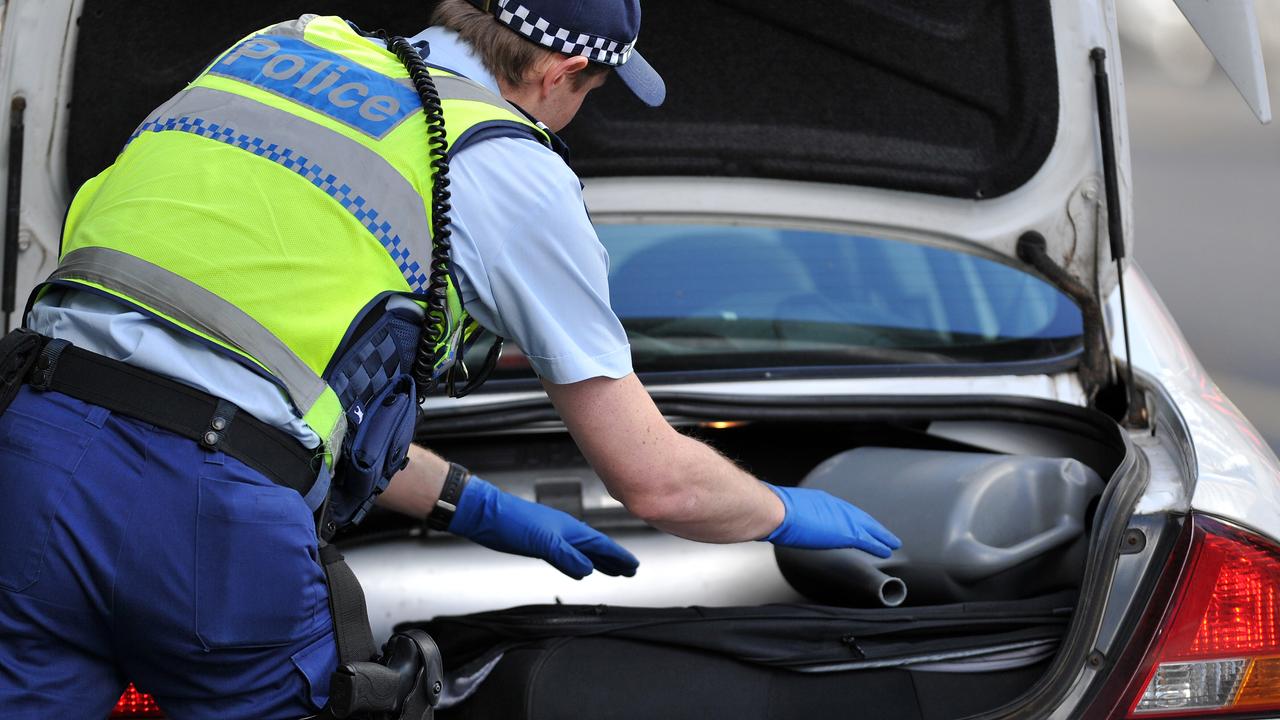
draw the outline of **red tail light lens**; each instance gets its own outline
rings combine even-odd
[[[141,692],[131,683],[116,704],[114,709],[109,717],[109,720],[120,720],[136,718],[161,718],[165,717],[151,695]]]
[[[1191,554],[1173,604],[1166,614],[1154,652],[1143,665],[1145,669],[1141,690],[1132,700],[1127,711],[1130,718],[1183,717],[1280,710],[1280,548],[1248,532],[1205,518],[1196,518]]]
[[[1189,583],[1165,646],[1165,651],[1178,657],[1198,658],[1280,653],[1280,629],[1277,612],[1280,599],[1280,560],[1273,549],[1254,542],[1239,532],[1225,529],[1230,535],[1203,537]]]

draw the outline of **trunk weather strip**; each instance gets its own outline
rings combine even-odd
[[[1058,709],[1081,679],[1091,682],[1094,678],[1083,678],[1083,672],[1097,668],[1092,661],[1095,655],[1095,646],[1120,555],[1134,507],[1146,489],[1149,469],[1145,454],[1123,433],[1119,433],[1126,447],[1125,457],[1107,484],[1097,511],[1103,522],[1090,547],[1076,612],[1060,650],[1050,668],[1030,690],[1016,701],[993,711],[970,717],[965,720],[1008,720],[1042,716]],[[1122,643],[1128,638],[1116,638]]]
[[[659,391],[652,394],[655,401],[665,415],[726,420],[839,421],[890,421],[924,419],[986,419],[1041,424],[1062,429],[1102,443],[1123,453],[1130,445],[1112,419],[1093,409],[1038,398],[977,395],[951,396],[860,396],[856,398],[825,396],[783,397],[761,397],[742,395],[712,395]],[[541,397],[489,407],[469,408],[462,412],[446,414],[437,411],[425,416],[418,428],[418,436],[503,429],[539,422],[557,422],[559,416],[546,398]]]

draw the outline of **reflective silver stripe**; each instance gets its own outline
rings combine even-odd
[[[204,288],[178,275],[146,261],[116,250],[98,247],[86,247],[69,252],[49,280],[84,280],[117,291],[204,334],[244,351],[256,359],[283,384],[291,399],[303,415],[310,411],[327,387],[326,383],[285,344],[248,314]],[[328,428],[313,428],[321,434]]]
[[[273,161],[297,173],[340,202],[386,248],[401,269],[412,290],[423,291],[427,279],[421,270],[428,266],[431,255],[431,237],[424,202],[414,186],[383,157],[359,143],[314,122],[233,93],[198,86],[187,89],[150,116],[135,135],[160,129],[185,131],[231,144]]]
[[[324,447],[331,455],[335,461],[337,456],[341,451],[345,435],[349,428],[347,417],[345,412],[339,412],[336,423],[333,430],[324,442]]]
[[[280,35],[302,39],[305,33],[306,27],[319,16],[315,14],[305,14],[298,19],[280,23],[262,30],[258,34]]]
[[[513,105],[481,84],[466,78],[455,76],[446,76],[432,73],[432,78],[440,95],[443,100],[462,100],[482,102],[510,113],[521,119],[526,117]]]

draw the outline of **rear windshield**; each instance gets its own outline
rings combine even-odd
[[[990,364],[1068,359],[1081,348],[1082,316],[1070,299],[1044,281],[1003,264],[961,252],[882,238],[826,232],[734,226],[676,225],[604,225],[596,228],[611,257],[610,284],[612,304],[630,336],[636,371],[645,372],[829,366]],[[504,359],[500,376],[520,375],[523,364],[517,352]]]

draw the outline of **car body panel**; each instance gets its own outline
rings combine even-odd
[[[1280,540],[1280,461],[1265,439],[1211,379],[1190,348],[1176,324],[1147,279],[1135,266],[1126,273],[1127,299],[1134,368],[1159,389],[1153,394],[1158,427],[1170,433],[1182,455],[1174,460],[1190,473],[1190,507],[1237,523]],[[1120,317],[1118,292],[1109,299],[1110,315]],[[1123,358],[1123,340],[1118,329],[1112,343]]]
[[[22,174],[23,180],[19,232],[19,248],[16,296],[19,312],[31,288],[56,266],[62,225],[71,197],[65,170],[68,115],[66,111],[71,89],[80,0],[20,0],[7,3],[0,47],[0,97],[6,98],[6,109],[15,96],[25,99],[25,136]],[[0,135],[0,143],[8,147],[10,130],[9,115],[6,111]],[[0,153],[0,174],[9,175],[8,152]]]
[[[786,397],[891,396],[935,396],[1000,395],[1058,401],[1072,405],[1085,406],[1085,396],[1075,373],[1064,372],[1052,375],[1008,375],[941,377],[919,376],[897,377],[836,377],[676,383],[650,382],[646,386],[651,393],[661,394],[677,390],[681,395]],[[427,412],[439,415],[463,414],[477,410],[511,404],[546,400],[541,390],[478,393],[459,399],[429,397],[424,407]]]

